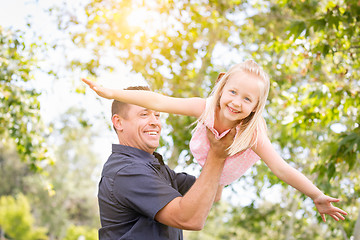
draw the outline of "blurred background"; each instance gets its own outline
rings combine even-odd
[[[79,80],[84,77],[97,81],[104,86],[122,88],[134,85],[149,85],[154,91],[177,97],[208,97],[219,72],[225,71],[233,64],[252,58],[267,71],[271,79],[271,88],[264,116],[267,122],[270,139],[283,158],[313,181],[325,194],[342,199],[336,205],[349,213],[345,221],[338,222],[328,217],[327,222],[323,223],[311,200],[282,182],[260,161],[236,182],[225,188],[222,201],[213,206],[204,230],[197,232],[185,232],[185,240],[244,239],[256,240],[327,239],[360,240],[359,190],[360,186],[359,154],[360,144],[360,0],[303,0],[299,1],[271,0],[242,1],[238,0],[18,0],[0,0],[0,239],[67,239],[97,239],[97,231],[100,226],[97,202],[97,186],[102,167],[111,152],[111,144],[118,142],[111,126],[110,101],[98,97]],[[163,128],[160,151],[172,168],[198,175],[200,171],[188,148],[194,118],[162,114]]]

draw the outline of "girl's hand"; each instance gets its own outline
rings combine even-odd
[[[85,83],[100,96],[107,99],[113,99],[113,91],[111,89],[107,88],[105,88],[94,82],[86,79],[82,78],[82,81]]]
[[[321,215],[323,221],[326,222],[325,215],[326,213],[337,221],[342,220],[343,220],[346,218],[342,215],[347,215],[347,213],[341,209],[333,206],[331,203],[334,202],[338,202],[341,200],[334,198],[330,197],[323,194],[313,199],[317,209]]]

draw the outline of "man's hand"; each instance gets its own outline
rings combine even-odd
[[[323,194],[313,199],[313,200],[317,208],[317,209],[321,215],[323,221],[326,222],[325,215],[326,213],[337,221],[342,220],[343,220],[346,218],[342,215],[347,215],[347,213],[341,209],[333,206],[331,203],[334,202],[338,202],[341,200],[334,198],[330,197]]]
[[[108,99],[113,99],[113,91],[111,89],[105,88],[94,82],[86,79],[82,78],[82,81],[85,83],[101,97]]]
[[[204,227],[206,219],[215,200],[219,200],[222,188],[219,184],[220,178],[226,158],[228,157],[228,153],[227,149],[231,144],[235,135],[235,129],[233,129],[225,136],[221,140],[216,140],[213,134],[210,130],[207,130],[207,135],[210,142],[210,149],[206,160],[200,175],[196,181],[186,194],[182,197],[177,197],[170,202],[157,213],[155,217],[156,220],[166,225],[182,229],[193,230],[200,230]],[[218,196],[216,193],[220,191]]]
[[[218,140],[217,140],[212,132],[207,127],[207,136],[209,140],[210,144],[210,151],[214,154],[216,158],[222,159],[224,160],[229,156],[228,151],[229,146],[231,145],[234,139],[236,132],[236,130],[235,129],[231,129],[224,137]]]

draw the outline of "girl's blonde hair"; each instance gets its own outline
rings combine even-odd
[[[233,142],[228,149],[230,155],[233,155],[256,145],[259,133],[262,132],[266,132],[266,124],[262,115],[268,95],[270,86],[270,81],[268,76],[256,62],[252,60],[247,60],[233,66],[224,74],[220,74],[217,82],[210,96],[210,101],[205,110],[197,121],[204,124],[210,115],[214,115],[216,109],[219,105],[220,99],[223,89],[229,78],[231,76],[236,72],[243,72],[252,74],[257,77],[247,79],[250,81],[256,81],[260,80],[263,84],[259,84],[260,88],[260,97],[254,112],[253,112],[247,117],[241,120],[239,132],[236,135]]]

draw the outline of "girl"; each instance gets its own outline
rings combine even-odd
[[[341,201],[325,195],[302,174],[286,163],[274,149],[266,133],[266,125],[262,116],[271,83],[266,73],[251,59],[230,68],[228,72],[220,74],[216,84],[209,98],[205,99],[197,98],[175,98],[148,91],[139,91],[115,90],[102,87],[91,81],[83,79],[99,96],[106,98],[137,105],[157,111],[175,114],[194,116],[199,119],[190,142],[190,149],[195,159],[203,167],[209,148],[209,144],[206,134],[206,128],[210,129],[216,137],[220,139],[228,133],[232,128],[236,128],[236,134],[233,142],[229,149],[229,156],[226,161],[220,182],[221,188],[243,175],[247,169],[261,158],[275,175],[285,182],[312,198],[323,220],[326,221],[325,214],[331,215],[336,221],[345,219],[346,212],[336,207],[332,206],[331,202]]]

